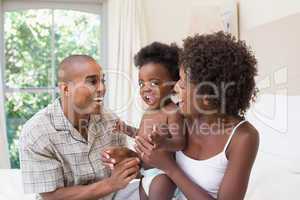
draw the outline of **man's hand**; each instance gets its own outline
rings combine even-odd
[[[139,159],[135,158],[128,158],[126,159],[125,159],[115,166],[115,168],[113,169],[111,177],[110,176],[109,181],[114,191],[117,191],[126,187],[132,179],[133,180],[138,175],[139,171]]]
[[[112,169],[113,169],[115,165],[121,162],[125,159],[127,158],[131,158],[138,157],[137,153],[131,150],[126,147],[111,147],[105,150],[101,153],[102,157],[102,161],[104,165],[108,166]]]

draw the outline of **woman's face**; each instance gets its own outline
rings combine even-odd
[[[179,100],[179,108],[182,114],[186,116],[189,116],[197,114],[197,111],[196,106],[194,102],[194,100],[196,97],[196,85],[190,82],[184,69],[181,66],[179,74],[180,78],[177,82],[175,86],[175,90],[178,96]]]
[[[193,83],[189,80],[185,71],[182,66],[180,69],[180,80],[176,83],[175,88],[175,90],[179,98],[179,107],[182,114],[186,116],[196,116],[200,114],[201,106],[201,100],[199,96],[198,94],[197,96],[197,85]]]

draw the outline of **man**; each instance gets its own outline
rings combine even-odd
[[[101,152],[106,148],[113,146],[126,146],[126,140],[122,134],[117,134],[111,133],[117,117],[103,108],[102,103],[105,92],[104,75],[102,69],[93,58],[85,55],[72,55],[62,61],[59,67],[58,77],[59,81],[60,98],[56,100],[45,108],[34,115],[24,126],[20,138],[20,156],[24,187],[25,193],[38,193],[38,198],[47,199],[77,200],[94,199],[108,200],[113,199],[138,199],[138,182],[134,185],[128,183],[135,178],[139,170],[139,160],[135,158],[128,158],[119,163],[111,170],[103,165],[101,158]]]

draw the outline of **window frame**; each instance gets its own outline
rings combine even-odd
[[[0,65],[0,168],[11,168],[10,163],[8,143],[7,134],[6,119],[5,102],[5,94],[10,93],[48,93],[52,95],[53,100],[58,90],[55,81],[54,76],[52,76],[51,85],[47,87],[11,88],[6,87],[4,73],[5,75],[5,56],[4,52],[5,45],[4,36],[5,12],[14,11],[33,9],[52,9],[52,11],[56,9],[79,11],[99,15],[101,23],[101,40],[97,42],[99,42],[100,54],[100,58],[102,66],[107,66],[107,33],[108,29],[107,22],[107,0],[90,0],[86,1],[80,0],[33,0],[29,1],[25,0],[0,0],[0,56],[1,60]],[[55,62],[54,64],[55,55],[56,54],[52,53],[51,58],[51,73],[55,75]],[[54,34],[52,30],[51,37],[51,48],[55,48],[54,41]],[[54,23],[51,24],[54,26]],[[51,28],[54,30],[54,27]]]

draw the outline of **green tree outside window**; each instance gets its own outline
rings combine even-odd
[[[83,12],[68,10],[38,9],[40,10],[30,10],[7,12],[5,14],[5,31],[4,35],[5,45],[5,65],[4,74],[6,123],[11,165],[12,168],[19,168],[18,140],[23,124],[38,111],[48,105],[57,95],[55,92],[56,73],[58,64],[62,59],[72,54],[86,54],[91,56],[100,62],[101,21],[99,15],[91,14]],[[44,88],[44,90],[34,90],[37,88]]]

